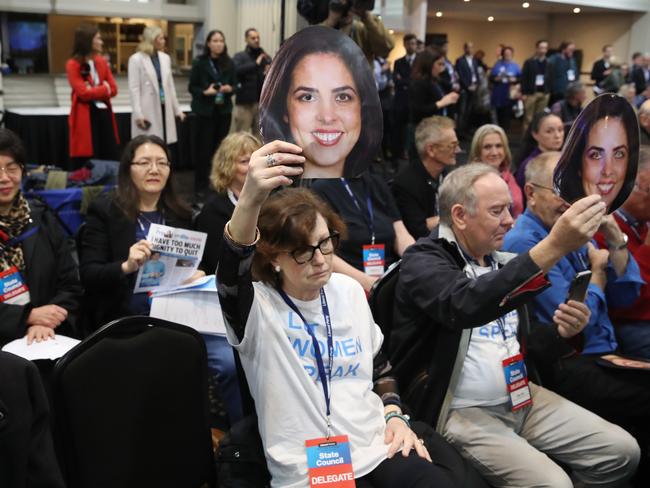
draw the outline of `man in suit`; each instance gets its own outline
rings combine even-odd
[[[408,107],[409,95],[409,89],[411,70],[416,56],[417,38],[415,34],[409,33],[404,36],[403,43],[406,54],[395,61],[393,73],[394,86],[393,121],[393,125],[395,132],[393,139],[393,148],[392,153],[394,157],[407,158],[406,151],[406,147],[407,128],[409,117]]]
[[[428,235],[433,228],[437,226],[439,221],[438,212],[437,194],[443,171],[452,168],[456,163],[456,155],[459,151],[458,139],[454,130],[454,120],[441,116],[432,116],[422,120],[417,126],[415,134],[415,143],[420,159],[411,160],[409,166],[397,175],[392,186],[392,191],[406,227],[409,232],[415,239]]]
[[[545,81],[549,85],[550,97],[550,105],[564,98],[565,92],[568,84],[579,79],[579,74],[574,56],[575,48],[575,43],[572,41],[563,41],[559,47],[560,51],[549,58],[546,68]]]
[[[445,65],[445,69],[439,76],[439,83],[445,94],[451,93],[452,91],[457,92],[461,91],[457,73],[453,64],[448,58],[448,51],[449,43],[445,40],[437,47],[444,56]],[[456,115],[456,107],[452,106],[447,107],[447,115],[455,119]]]
[[[597,96],[605,91],[602,87],[603,82],[607,76],[609,76],[612,72],[611,60],[613,52],[613,46],[608,44],[602,47],[603,57],[595,62],[592,67],[591,78],[595,83],[594,92]]]
[[[536,42],[535,54],[524,62],[522,73],[522,92],[525,110],[523,127],[524,133],[532,120],[533,116],[547,108],[549,100],[548,85],[545,75],[547,62],[548,41],[541,39]]]
[[[477,64],[473,57],[474,51],[474,47],[472,42],[466,42],[463,47],[464,55],[460,57],[456,60],[455,68],[457,73],[460,86],[460,96],[458,118],[458,125],[459,133],[466,136],[471,125],[472,109],[472,100],[478,86],[479,80],[479,73],[477,69]]]

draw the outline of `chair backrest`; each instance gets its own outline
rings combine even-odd
[[[200,334],[188,327],[149,317],[134,316],[120,319],[105,325],[66,354],[55,366],[53,388],[56,444],[61,465],[69,488],[193,487],[214,486],[216,477],[209,425],[206,346]]]
[[[392,264],[384,274],[374,283],[369,295],[369,304],[375,321],[380,327],[384,336],[383,350],[388,351],[390,346],[390,336],[393,324],[393,309],[395,289],[399,275],[401,261]]]

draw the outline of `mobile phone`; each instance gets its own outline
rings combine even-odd
[[[588,287],[592,275],[592,271],[587,270],[577,273],[571,283],[565,303],[571,300],[582,302],[585,300]]]

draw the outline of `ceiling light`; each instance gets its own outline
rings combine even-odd
[[[492,16],[490,16],[486,19],[490,22],[494,21],[494,17]]]
[[[393,35],[395,33],[394,29],[389,29],[389,34]]]
[[[581,12],[581,9],[578,7],[576,7],[573,9],[573,13],[577,14]]]
[[[471,1],[469,0],[464,0],[465,3],[466,1],[466,3]]]
[[[525,9],[530,7],[530,3],[528,2],[524,2],[523,4],[522,2],[522,7],[525,8]]]
[[[443,16],[443,13],[441,11],[437,11],[435,15],[439,18]]]

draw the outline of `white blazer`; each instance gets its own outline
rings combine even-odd
[[[132,107],[131,126],[131,137],[143,134],[153,134],[163,138],[163,129],[162,114],[159,91],[159,85],[155,69],[150,56],[142,52],[137,52],[128,59],[128,81],[130,97]],[[171,144],[177,141],[175,118],[181,111],[177,98],[171,71],[171,60],[168,54],[159,51],[158,55],[160,62],[162,83],[165,95],[165,120],[167,132],[167,143]],[[143,130],[137,127],[134,120],[143,118],[147,120],[152,124],[148,130]]]

